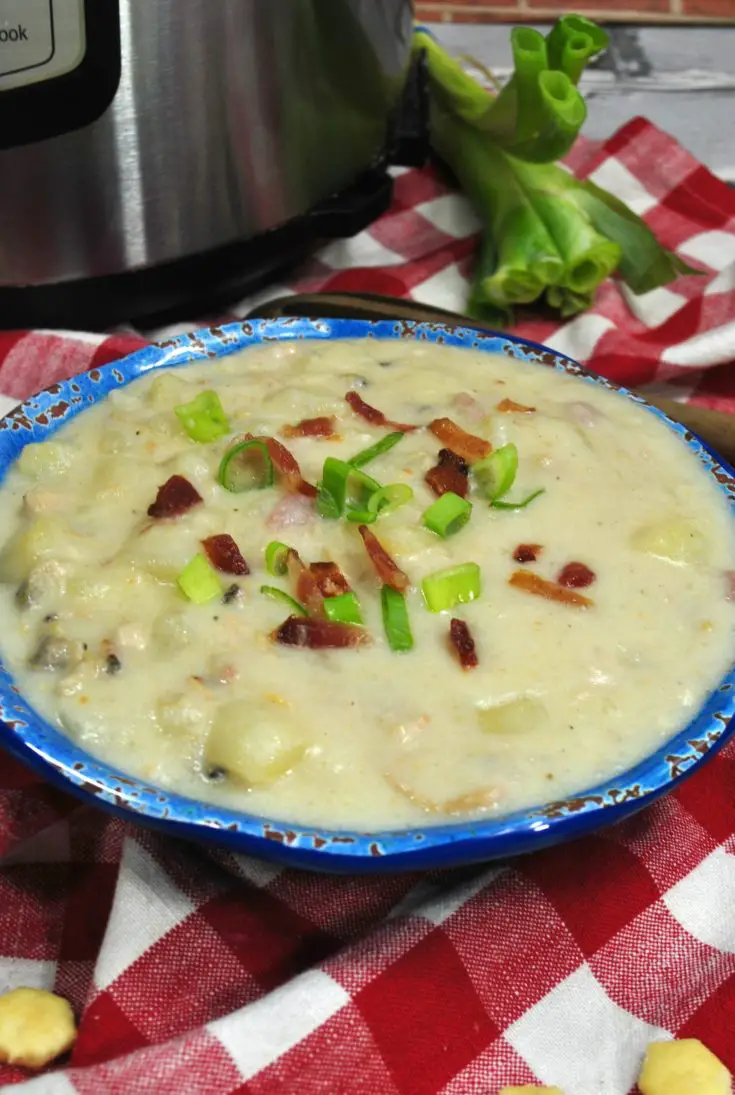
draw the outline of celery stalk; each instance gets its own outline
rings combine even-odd
[[[577,84],[587,62],[606,48],[609,42],[609,36],[603,29],[593,22],[579,15],[565,15],[556,22],[546,37],[547,54],[550,68],[564,72],[573,83]]]
[[[536,123],[541,107],[541,97],[538,84],[540,75],[549,69],[544,37],[533,28],[517,27],[511,31],[511,42],[515,72],[496,98],[492,109],[483,120],[483,131],[492,135],[495,140],[523,141],[532,137],[536,129]]]
[[[565,264],[565,271],[561,282],[564,287],[578,294],[589,293],[616,270],[622,258],[622,249],[617,243],[607,238],[595,229],[586,214],[564,196],[545,186],[547,166],[514,163],[516,175],[534,209],[544,222]]]
[[[513,76],[496,97],[489,94],[463,68],[460,63],[444,51],[432,36],[420,30],[414,35],[414,50],[425,50],[433,95],[438,105],[484,133],[498,146],[532,162],[548,162],[566,154],[573,143],[586,117],[586,106],[574,85],[562,71],[550,72],[545,39],[537,30],[519,26],[510,33],[515,70]]]
[[[564,73],[555,71],[545,71],[538,77],[539,101],[536,133],[527,141],[513,141],[506,149],[518,158],[536,163],[546,163],[563,157],[571,149],[586,118],[586,106],[579,93]]]
[[[594,298],[594,292],[577,293],[562,286],[557,285],[548,287],[546,291],[546,300],[550,307],[559,312],[562,318],[569,318],[586,310],[592,305]]]
[[[587,62],[608,45],[607,32],[580,15],[568,15],[559,20],[545,38],[532,28],[516,28],[511,35],[515,70],[510,82],[495,96],[486,91],[424,31],[415,33],[415,48],[427,54],[432,101],[432,145],[439,156],[445,160],[486,226],[470,295],[471,314],[501,324],[511,320],[510,307],[544,298],[565,318],[589,307],[601,282],[616,271],[635,293],[645,293],[695,269],[661,246],[645,222],[618,199],[588,180],[580,181],[552,162],[568,152],[585,120],[586,109],[576,86]]]
[[[431,35],[424,31],[418,30],[414,32],[413,47],[414,52],[425,52],[433,93],[437,100],[459,118],[470,124],[477,125],[495,105],[495,97],[490,94],[463,68],[461,64],[445,51]]]
[[[500,308],[535,300],[547,285],[562,280],[564,263],[546,227],[529,202],[507,157],[479,132],[456,118],[435,110],[431,121],[434,147],[456,175],[463,190],[489,228],[497,246],[497,264],[492,274],[483,278],[477,287],[478,299]]]
[[[473,274],[467,306],[467,314],[471,317],[502,328],[510,326],[513,319],[512,310],[508,307],[501,307],[492,303],[488,300],[483,288],[484,280],[491,277],[497,271],[498,256],[494,238],[490,232],[486,230],[481,239],[478,255]]]
[[[515,72],[497,97],[490,111],[482,117],[480,128],[491,137],[498,146],[521,158],[536,162],[548,162],[564,155],[569,151],[586,117],[586,106],[574,85],[562,71],[550,71],[545,40],[539,32],[531,28],[519,27],[510,32]]]
[[[617,272],[635,294],[641,294],[668,283],[679,275],[701,273],[661,245],[645,222],[619,199],[596,185],[590,180],[578,180],[553,163],[534,168],[534,177],[538,187],[551,199],[565,199],[587,218],[597,232],[619,246],[622,252]]]

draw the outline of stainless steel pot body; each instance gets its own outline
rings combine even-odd
[[[293,218],[351,181],[378,154],[384,142],[389,115],[401,92],[410,52],[412,0],[119,0],[121,80],[112,103],[98,120],[76,131],[0,152],[0,286],[37,286],[134,270],[192,255],[258,234]]]

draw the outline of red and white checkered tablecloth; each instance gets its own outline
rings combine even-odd
[[[19,984],[52,988],[70,999],[81,1023],[71,1060],[34,1078],[0,1065],[1,1089],[48,1095],[438,1095],[495,1095],[505,1083],[541,1082],[560,1085],[567,1095],[629,1095],[647,1042],[673,1035],[699,1037],[735,1071],[735,747],[729,746],[671,796],[631,820],[575,844],[492,867],[378,878],[315,876],[180,843],[111,819],[43,783],[8,759],[0,759],[0,992]],[[592,312],[559,328],[545,322],[524,322],[519,329],[628,384],[658,383],[709,406],[735,410],[735,194],[650,123],[637,118],[602,146],[579,143],[569,164],[619,194],[647,219],[665,243],[708,271],[634,301],[611,282],[602,287]],[[478,226],[463,200],[429,169],[398,173],[393,207],[368,233],[328,247],[281,291],[343,289],[385,292],[461,310]],[[140,337],[18,332],[0,335],[0,391],[9,404],[50,383],[139,347]]]

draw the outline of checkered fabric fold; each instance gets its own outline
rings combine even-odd
[[[20,984],[51,988],[70,999],[80,1020],[79,1039],[69,1060],[35,1078],[0,1064],[0,1089],[47,1095],[438,1095],[495,1095],[505,1083],[556,1083],[569,1095],[629,1095],[647,1042],[676,1035],[698,1037],[735,1070],[735,746],[730,746],[661,803],[597,836],[498,866],[377,878],[315,876],[177,842],[113,820],[42,782],[7,758],[0,759],[0,992]],[[571,169],[608,187],[642,213],[664,242],[707,272],[636,299],[611,282],[601,288],[592,311],[560,327],[544,321],[523,321],[518,332],[569,353],[610,378],[635,386],[650,384],[711,407],[735,411],[735,195],[666,135],[638,118],[601,146],[581,142],[570,159]],[[462,310],[478,225],[463,199],[428,170],[397,172],[394,205],[371,229],[353,240],[332,244],[273,293],[338,289],[387,293]],[[3,409],[49,383],[115,359],[144,343],[136,334],[84,335],[66,332],[0,332],[0,405]]]

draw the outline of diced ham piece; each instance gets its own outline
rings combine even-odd
[[[298,493],[311,498],[316,497],[317,488],[303,479],[298,463],[293,455],[277,439],[265,436],[257,436],[250,434],[246,434],[243,440],[257,440],[262,442],[266,445],[275,469],[281,478],[286,489],[291,493]]]
[[[278,502],[266,520],[266,525],[270,528],[282,530],[290,527],[307,525],[315,519],[315,511],[312,499],[302,494],[289,494]]]
[[[542,545],[536,544],[519,544],[513,552],[513,557],[514,561],[523,564],[536,561],[543,550]]]
[[[212,565],[222,573],[234,575],[246,575],[250,573],[250,569],[234,539],[228,534],[218,534],[209,537],[201,542]]]
[[[156,499],[147,509],[147,515],[156,518],[168,518],[181,516],[194,506],[204,501],[194,486],[184,477],[180,475],[173,475],[158,489]]]
[[[509,580],[509,584],[516,589],[554,601],[566,604],[574,607],[585,608],[595,604],[592,600],[583,595],[562,586],[555,582],[550,581],[531,571],[522,569],[514,572]]]
[[[498,403],[496,409],[502,413],[531,413],[535,412],[536,408],[531,406],[524,405],[507,398]]]
[[[488,456],[492,450],[492,446],[489,441],[468,433],[448,418],[440,418],[432,421],[429,428],[434,435],[451,451],[471,464]]]
[[[411,585],[408,577],[397,565],[380,543],[377,538],[366,525],[359,525],[359,531],[374,568],[382,583],[390,586],[399,592],[403,592]]]
[[[596,575],[591,569],[581,562],[574,561],[565,565],[557,577],[557,583],[562,586],[569,588],[584,588],[592,584],[596,579]]]
[[[487,416],[487,410],[475,397],[465,392],[455,394],[450,401],[451,407],[464,415],[471,421],[480,422]]]
[[[274,642],[288,646],[313,649],[340,649],[360,646],[370,641],[369,635],[362,627],[315,617],[302,617],[293,615],[270,635]]]
[[[388,419],[382,412],[368,404],[354,391],[349,391],[344,398],[354,412],[372,424],[386,427],[394,431],[409,432],[418,429],[418,426],[398,423]]]
[[[426,473],[425,480],[434,493],[439,496],[451,491],[465,499],[469,489],[469,466],[466,460],[449,449],[445,448],[438,453],[438,463]]]
[[[460,619],[452,618],[450,625],[449,638],[451,646],[458,659],[461,666],[465,670],[474,668],[479,664],[474,640],[466,623]]]
[[[335,431],[335,418],[330,415],[301,420],[297,425],[286,425],[281,432],[285,438],[307,437],[316,437],[327,438],[333,436]]]
[[[726,600],[730,602],[735,601],[735,570],[724,571],[724,575],[726,583]]]

